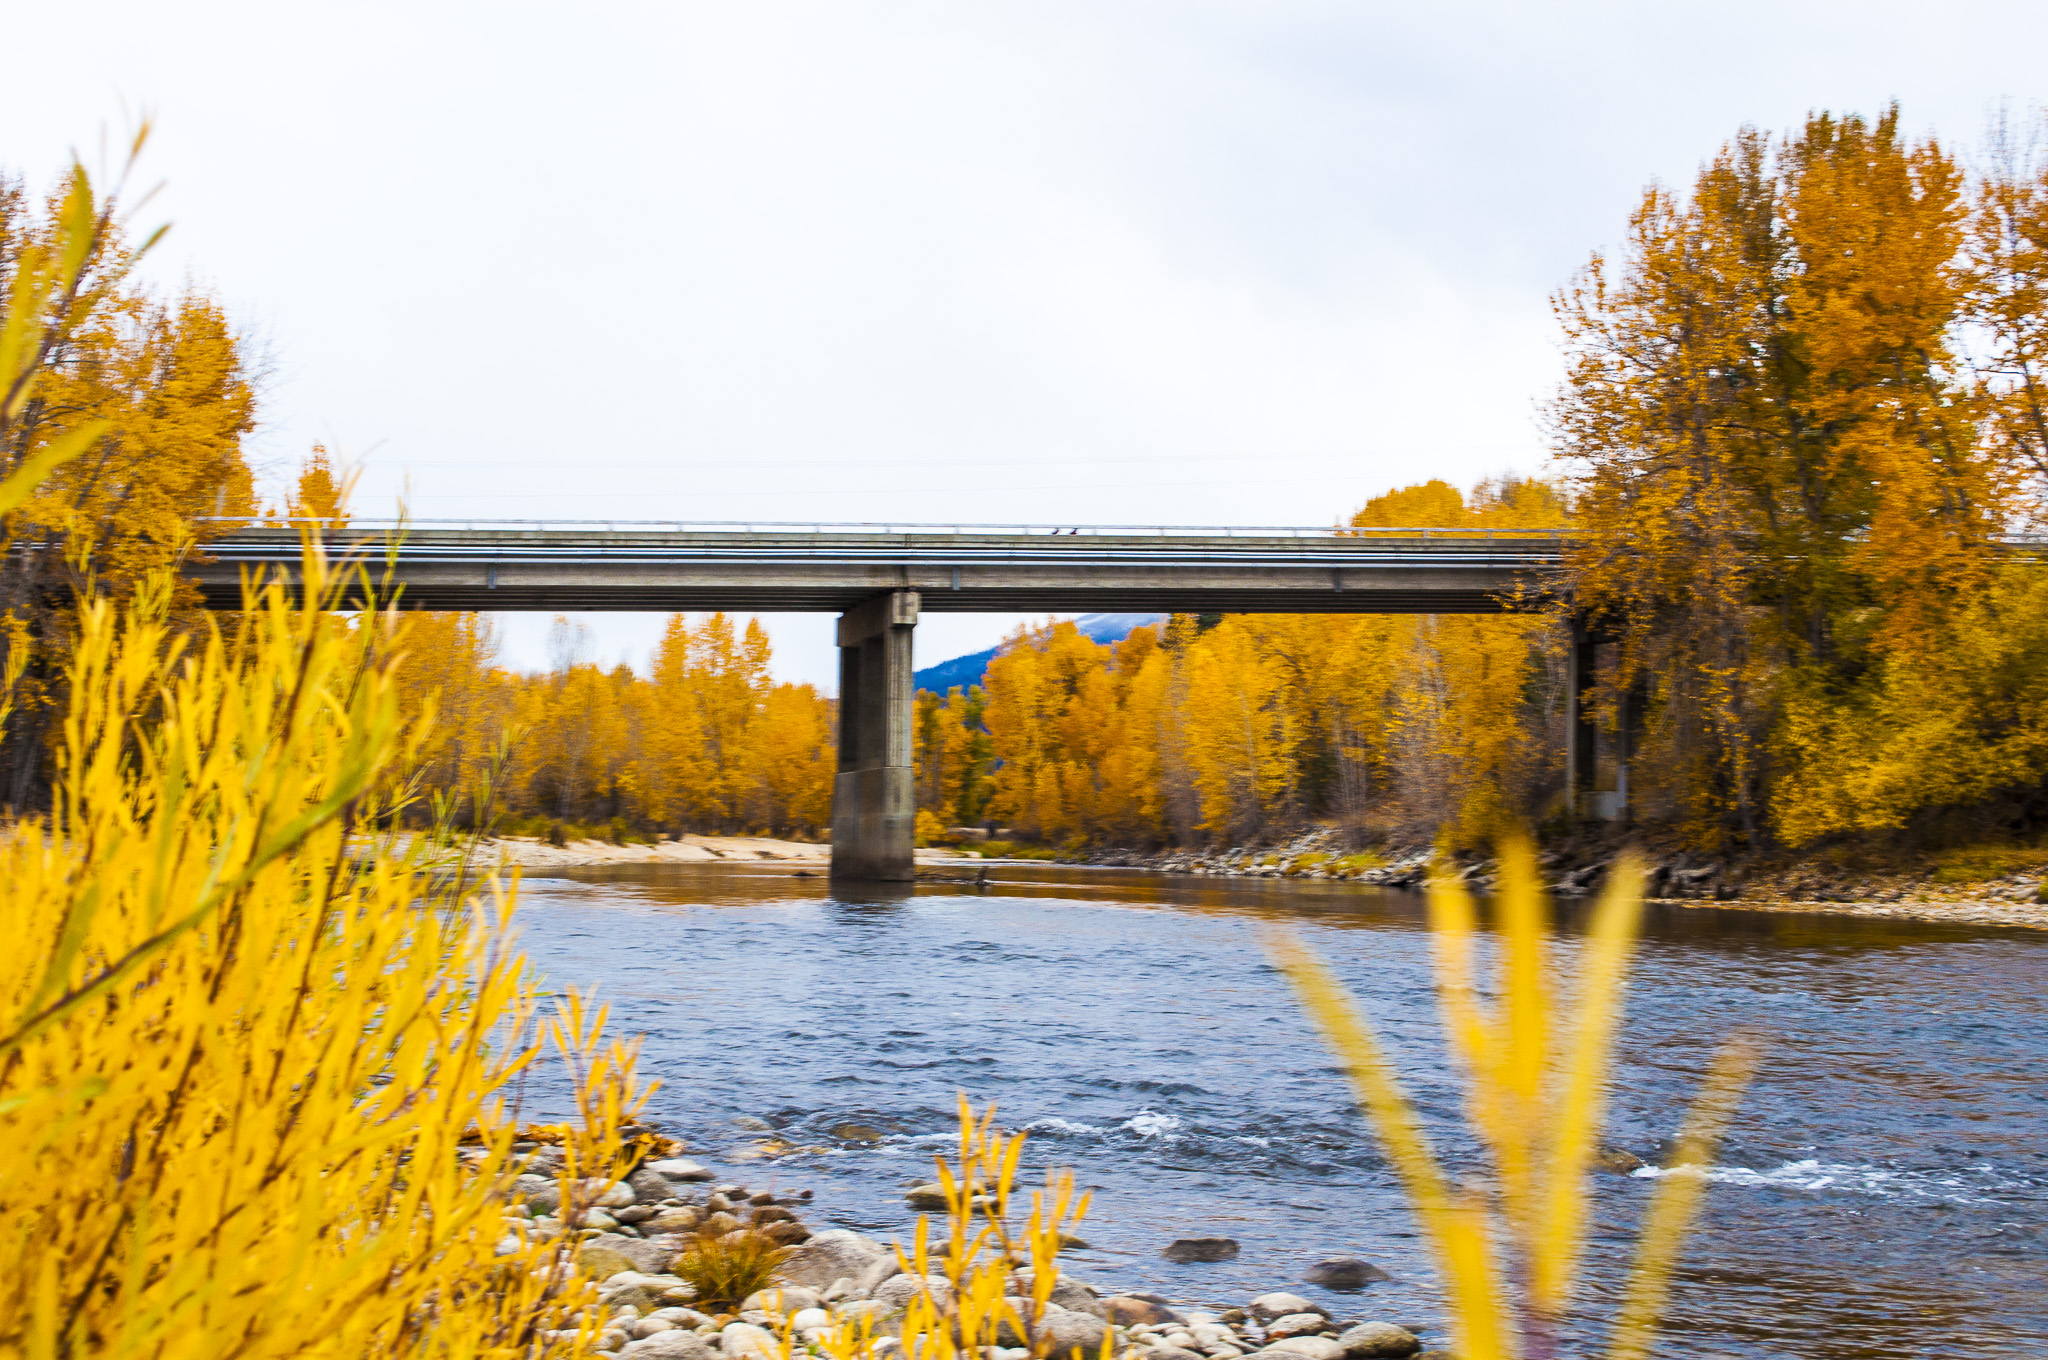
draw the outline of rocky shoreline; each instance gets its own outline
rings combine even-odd
[[[2048,928],[2048,872],[2038,866],[2018,868],[1971,883],[1943,883],[1938,869],[1927,865],[1893,872],[1852,871],[1817,859],[1780,864],[1674,852],[1662,855],[1648,850],[1648,900],[1665,904]],[[1209,877],[1328,880],[1397,888],[1421,888],[1435,857],[1426,845],[1347,853],[1337,828],[1316,828],[1279,844],[1202,850],[1103,849],[1075,857],[1071,862]],[[1622,846],[1615,840],[1547,849],[1538,860],[1548,888],[1558,898],[1578,898],[1596,893]],[[1462,877],[1477,892],[1495,887],[1497,860],[1461,860]]]
[[[901,1265],[910,1248],[842,1228],[813,1232],[798,1212],[810,1208],[811,1192],[779,1195],[727,1181],[694,1161],[677,1158],[648,1162],[621,1182],[584,1182],[577,1199],[593,1207],[563,1214],[560,1155],[549,1148],[521,1144],[526,1170],[515,1183],[497,1253],[515,1256],[536,1241],[569,1241],[578,1273],[597,1283],[597,1313],[579,1321],[602,1326],[600,1354],[618,1360],[784,1360],[784,1337],[792,1355],[819,1354],[838,1329],[866,1327],[872,1360],[904,1360],[901,1336],[905,1307],[922,1293],[944,1311],[952,1291],[943,1275],[908,1276]],[[1117,1360],[1370,1360],[1377,1357],[1442,1356],[1425,1349],[1420,1325],[1337,1317],[1301,1295],[1264,1293],[1235,1306],[1189,1307],[1154,1294],[1119,1292],[1063,1273],[1026,1336],[1008,1324],[981,1360],[1096,1360],[1107,1330]],[[752,1232],[787,1249],[771,1285],[748,1296],[734,1309],[699,1308],[695,1288],[669,1269],[693,1240]],[[1304,1278],[1329,1289],[1350,1291],[1390,1277],[1365,1261],[1339,1257],[1319,1264]],[[1236,1244],[1224,1238],[1191,1238],[1170,1244],[1166,1255],[1178,1261],[1219,1261],[1236,1256]],[[1011,1275],[1010,1290],[1027,1314],[1032,1275],[1027,1267]],[[912,1208],[928,1204],[935,1187],[920,1187],[905,1198]]]

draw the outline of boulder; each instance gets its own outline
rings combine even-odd
[[[1284,1315],[1265,1324],[1267,1337],[1272,1341],[1319,1334],[1329,1326],[1328,1319],[1317,1311]]]
[[[1239,1256],[1240,1246],[1235,1240],[1225,1237],[1193,1237],[1173,1240],[1162,1252],[1165,1259],[1178,1263],[1207,1263],[1231,1260]]]
[[[815,1234],[806,1242],[794,1248],[776,1272],[776,1279],[785,1284],[823,1290],[842,1275],[859,1279],[891,1256],[876,1241],[843,1228]]]
[[[1174,1324],[1182,1321],[1181,1316],[1157,1299],[1134,1295],[1116,1295],[1100,1301],[1106,1319],[1120,1326]]]
[[[1362,1288],[1371,1283],[1388,1281],[1392,1278],[1387,1272],[1361,1259],[1350,1257],[1333,1257],[1317,1262],[1302,1277],[1306,1283],[1334,1290],[1350,1290]]]
[[[1386,1322],[1365,1322],[1346,1331],[1337,1340],[1346,1356],[1359,1360],[1377,1357],[1408,1357],[1420,1351],[1423,1345],[1416,1336],[1403,1328]]]
[[[721,1333],[721,1350],[724,1360],[781,1360],[781,1347],[776,1337],[764,1328],[741,1322],[733,1322],[724,1327]]]
[[[647,1164],[647,1168],[659,1174],[667,1180],[675,1182],[707,1182],[714,1179],[713,1173],[695,1162],[687,1159],[676,1158],[656,1161]]]
[[[1325,1311],[1309,1300],[1298,1295],[1281,1292],[1272,1292],[1255,1297],[1248,1303],[1246,1311],[1251,1317],[1261,1322],[1291,1314],[1312,1312],[1321,1313]]]
[[[1275,1360],[1282,1360],[1289,1356],[1300,1357],[1300,1360],[1344,1360],[1347,1354],[1339,1342],[1322,1336],[1301,1335],[1273,1344],[1253,1354]]]

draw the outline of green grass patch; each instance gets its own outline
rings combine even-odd
[[[982,842],[980,848],[985,857],[1050,861],[1059,858],[1060,852],[1053,848],[1040,845],[996,840]]]
[[[1961,848],[1936,852],[1931,858],[1936,867],[1931,880],[1938,884],[1955,885],[1990,882],[2029,869],[2038,869],[2048,864],[2048,849],[2035,847],[1997,846],[1983,847]]]

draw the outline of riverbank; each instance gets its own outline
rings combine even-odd
[[[740,1180],[725,1180],[692,1159],[649,1161],[620,1182],[581,1182],[575,1202],[564,1206],[559,1153],[531,1145],[508,1207],[497,1252],[510,1257],[545,1241],[599,1286],[601,1356],[629,1360],[780,1360],[787,1339],[832,1353],[835,1334],[859,1329],[874,1360],[901,1358],[906,1307],[922,1293],[946,1313],[954,1292],[944,1275],[908,1276],[901,1263],[914,1252],[909,1234],[889,1243],[847,1228],[813,1231],[801,1215],[813,1212],[812,1191],[756,1191]],[[1064,1360],[1094,1360],[1107,1334],[1118,1360],[1366,1360],[1423,1355],[1426,1326],[1374,1318],[1345,1318],[1301,1295],[1275,1289],[1235,1305],[1209,1306],[1092,1283],[1064,1271],[1027,1333],[1006,1323],[988,1360],[1027,1360],[1035,1351]],[[756,1234],[786,1251],[771,1283],[737,1301],[707,1299],[674,1268],[696,1244]],[[1319,1262],[1304,1276],[1310,1283],[1349,1293],[1393,1277],[1358,1257],[1334,1257]],[[1177,1239],[1162,1250],[1170,1261],[1227,1261],[1238,1255],[1238,1244],[1227,1237]],[[903,1197],[911,1210],[944,1206],[938,1185],[919,1185]],[[1010,1278],[1022,1322],[1032,1273],[1025,1266]]]

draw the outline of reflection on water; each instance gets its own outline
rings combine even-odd
[[[823,1219],[885,1234],[908,1225],[900,1190],[923,1177],[951,1131],[954,1092],[1000,1103],[1005,1124],[1030,1128],[1033,1165],[1071,1165],[1097,1193],[1081,1275],[1218,1304],[1286,1285],[1319,1256],[1359,1253],[1398,1277],[1358,1298],[1324,1297],[1343,1316],[1388,1318],[1442,1334],[1432,1267],[1344,1081],[1259,948],[1262,925],[1293,927],[1346,979],[1381,1033],[1447,1161],[1476,1168],[1436,1025],[1424,912],[1418,897],[1342,884],[1173,879],[1136,871],[1007,866],[985,891],[937,885],[833,896],[825,880],[725,866],[630,864],[525,883],[520,916],[528,952],[554,983],[600,983],[619,1030],[646,1033],[643,1068],[665,1081],[650,1110],[715,1162],[759,1159],[748,1180],[816,1189]],[[1673,1297],[1663,1356],[2048,1355],[2048,1101],[2037,1078],[2048,1049],[2048,935],[1994,928],[1661,907],[1645,921],[1610,1116],[1613,1142],[1654,1160],[1720,1036],[1738,1023],[1763,1031],[1773,1048],[1730,1139]],[[1582,1342],[1600,1337],[1654,1175],[1602,1177]],[[1171,1237],[1216,1233],[1238,1238],[1244,1253],[1229,1264],[1171,1265],[1157,1255]]]

